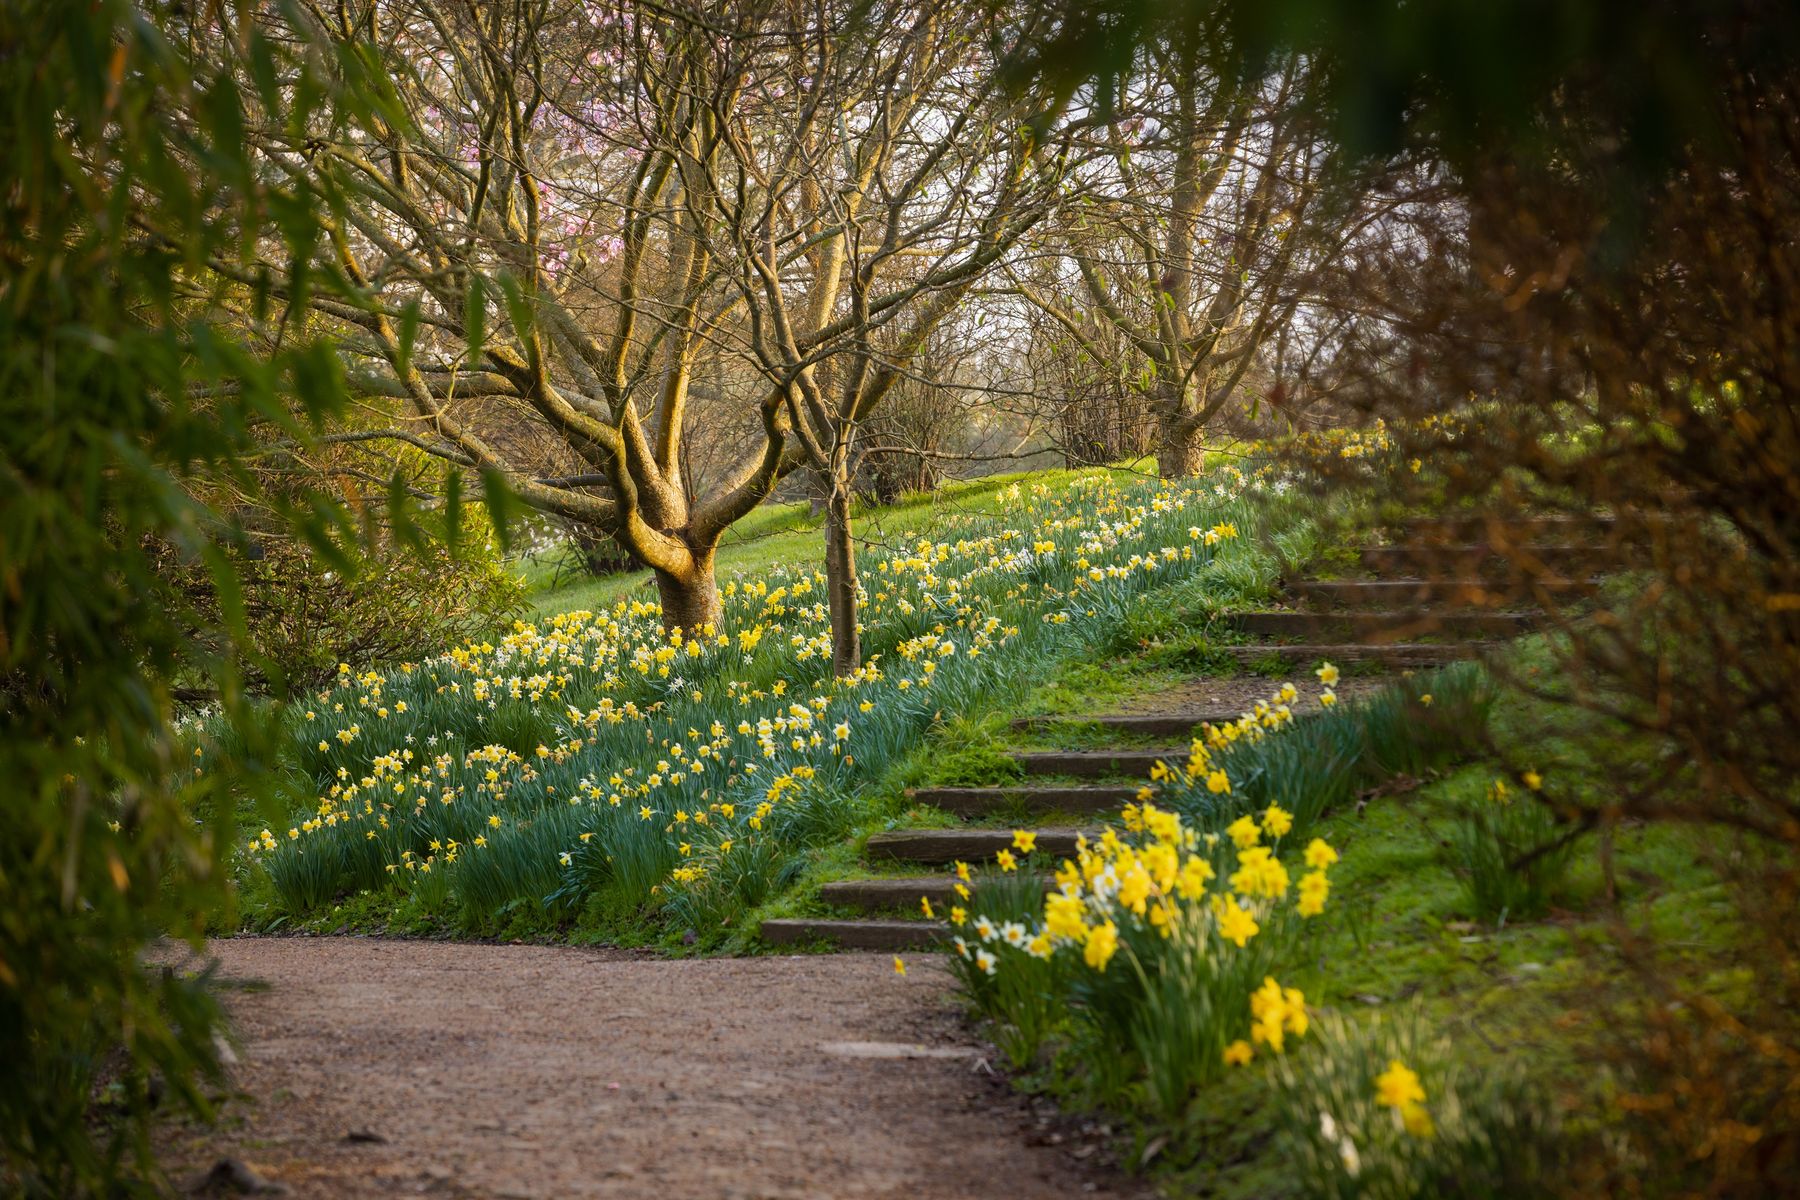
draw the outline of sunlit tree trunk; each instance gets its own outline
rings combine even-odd
[[[723,623],[723,610],[714,572],[714,549],[710,547],[692,556],[692,563],[685,569],[654,569],[654,576],[662,607],[664,627],[671,630],[679,629],[691,634],[710,626],[717,628]]]
[[[861,666],[858,587],[851,513],[852,495],[848,470],[841,473],[835,472],[826,505],[825,541],[826,569],[834,672],[840,676],[851,674]]]

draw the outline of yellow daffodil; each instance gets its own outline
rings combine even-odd
[[[1118,947],[1117,926],[1109,920],[1088,930],[1085,938],[1084,959],[1088,966],[1103,973]]]
[[[1330,885],[1323,869],[1310,872],[1302,877],[1299,887],[1299,897],[1295,911],[1302,917],[1310,917],[1318,915],[1323,912]]]
[[[1423,1103],[1427,1097],[1417,1074],[1398,1059],[1392,1059],[1388,1065],[1387,1069],[1376,1078],[1376,1102],[1384,1106],[1399,1109],[1411,1104]]]
[[[1252,915],[1238,904],[1235,898],[1226,898],[1218,910],[1218,932],[1221,937],[1243,948],[1251,938],[1260,932],[1260,928]]]
[[[1275,804],[1271,804],[1265,811],[1262,820],[1262,828],[1271,837],[1280,838],[1291,830],[1293,823],[1292,815]]]

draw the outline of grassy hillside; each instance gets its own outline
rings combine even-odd
[[[863,500],[854,508],[858,539],[871,547],[895,552],[918,537],[931,537],[960,517],[994,513],[1002,490],[1023,482],[1061,490],[1075,479],[1106,477],[1124,481],[1147,479],[1145,471],[1115,465],[1101,468],[1003,473],[966,481],[951,481],[930,492],[909,496],[890,506]],[[808,501],[763,505],[726,532],[716,563],[721,582],[736,577],[759,577],[774,567],[823,567],[822,514],[814,515]],[[564,557],[553,553],[519,563],[530,590],[529,621],[569,610],[606,608],[623,598],[655,600],[651,571],[643,570],[599,578],[581,577],[564,569],[562,586],[554,586]]]
[[[1266,516],[1240,472],[1175,485],[1102,470],[986,480],[869,514],[860,561],[866,667],[851,678],[832,678],[817,543],[801,505],[762,514],[724,556],[720,574],[726,615],[720,628],[665,635],[653,597],[611,580],[543,595],[544,619],[420,663],[353,672],[293,706],[283,757],[292,804],[246,843],[240,867],[254,924],[356,920],[422,932],[580,935],[742,945],[747,916],[790,889],[808,866],[882,819],[879,781],[941,724],[1015,692],[1183,594],[1240,594],[1266,585],[1272,564],[1253,535]]]

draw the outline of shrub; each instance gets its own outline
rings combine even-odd
[[[1338,493],[1353,468],[1392,467],[1374,486],[1400,511],[1461,513],[1460,535],[1487,544],[1509,564],[1511,581],[1495,580],[1488,603],[1539,608],[1551,662],[1498,673],[1503,683],[1557,704],[1556,727],[1583,726],[1581,752],[1558,777],[1559,794],[1585,794],[1597,849],[1637,822],[1677,821],[1700,829],[1702,843],[1760,842],[1756,887],[1735,892],[1733,996],[1717,997],[1710,975],[1620,923],[1607,955],[1639,974],[1629,1001],[1607,1017],[1636,1056],[1641,1103],[1619,1144],[1622,1171],[1692,1195],[1763,1195],[1791,1189],[1800,1152],[1800,1110],[1789,1087],[1800,1049],[1800,932],[1790,915],[1800,884],[1800,581],[1800,379],[1792,347],[1800,277],[1800,76],[1792,68],[1800,41],[1800,8],[1767,0],[1731,0],[1717,5],[1634,5],[1627,20],[1673,34],[1623,35],[1617,22],[1593,23],[1586,46],[1570,44],[1507,122],[1486,105],[1449,102],[1480,114],[1449,173],[1455,201],[1421,210],[1398,251],[1344,263],[1343,297],[1383,298],[1365,330],[1383,329],[1338,361],[1360,383],[1338,394],[1362,424],[1389,432],[1389,453],[1363,461],[1315,459],[1320,494]],[[1455,151],[1437,84],[1482,87],[1548,61],[1535,45],[1489,71],[1443,74],[1405,105],[1420,147]],[[1519,519],[1558,516],[1592,551],[1560,560]],[[1662,1019],[1632,1012],[1641,995],[1693,1022],[1691,1053],[1672,1054]],[[1565,585],[1576,574],[1627,567],[1630,585],[1597,594]],[[1623,72],[1604,63],[1656,43],[1664,66]],[[1647,79],[1679,80],[1680,102],[1646,101]],[[1790,914],[1765,921],[1764,896]]]
[[[271,714],[246,703],[235,659],[250,649],[231,551],[247,541],[227,509],[210,510],[193,495],[197,480],[253,496],[251,429],[302,432],[342,406],[336,358],[277,312],[267,280],[239,296],[277,348],[266,359],[249,356],[229,323],[197,310],[195,279],[207,261],[242,262],[248,249],[293,259],[276,272],[285,288],[348,298],[344,281],[308,267],[321,233],[313,195],[255,171],[244,148],[243,95],[214,78],[220,55],[242,54],[260,65],[254,86],[300,130],[320,119],[318,103],[358,87],[359,62],[343,60],[322,80],[303,47],[275,44],[253,31],[208,39],[203,71],[186,54],[195,43],[162,35],[180,6],[14,0],[0,14],[0,387],[9,411],[0,428],[0,777],[6,781],[6,835],[0,839],[0,1193],[32,1197],[142,1194],[155,1188],[149,1129],[158,1092],[185,1111],[206,1114],[218,1075],[218,1010],[203,972],[166,970],[145,951],[159,937],[196,947],[207,925],[229,909],[224,862],[238,802],[270,793]],[[222,605],[198,614],[156,569],[155,547],[174,544],[207,572]],[[186,737],[171,718],[179,684],[220,694],[210,738]],[[283,522],[284,533],[327,545],[331,501],[315,496]]]
[[[254,557],[241,552],[233,557],[250,637],[246,665],[250,683],[291,692],[317,686],[334,676],[339,662],[388,663],[421,657],[502,626],[525,607],[524,585],[509,571],[493,537],[472,516],[458,532],[454,554],[444,541],[418,539],[413,546],[390,545],[378,551],[354,552],[335,564],[289,538],[264,536],[254,540]],[[201,625],[217,624],[221,618],[219,593],[207,573],[168,548],[158,569],[187,594]]]

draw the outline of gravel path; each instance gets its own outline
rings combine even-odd
[[[212,943],[240,1040],[234,1083],[244,1094],[216,1129],[170,1128],[163,1137],[175,1180],[187,1178],[225,1157],[237,1158],[298,1197],[381,1197],[410,1194],[474,1197],[835,1198],[1052,1197],[1140,1194],[1141,1185],[1097,1165],[1106,1153],[1093,1136],[1019,1100],[987,1069],[951,1009],[946,976],[921,955],[901,979],[886,956],[854,955],[667,961],[621,952],[345,938],[238,938]],[[920,1046],[927,1056],[893,1057],[895,1043]]]

